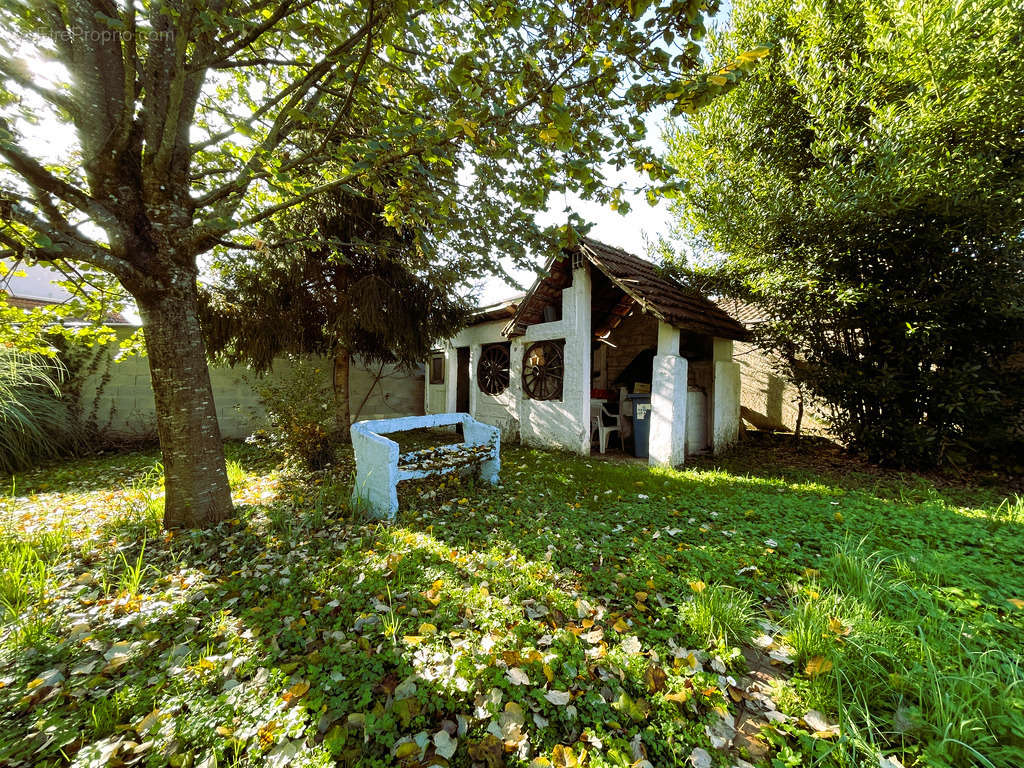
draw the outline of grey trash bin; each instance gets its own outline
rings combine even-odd
[[[634,456],[645,459],[649,454],[649,440],[651,416],[651,394],[630,394],[628,396],[632,403],[633,434],[634,446]]]

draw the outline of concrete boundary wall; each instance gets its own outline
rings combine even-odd
[[[146,357],[133,356],[117,361],[118,346],[113,343],[98,351],[103,358],[82,384],[82,407],[86,416],[94,415],[99,427],[111,437],[119,439],[143,439],[156,437],[156,416],[148,361]],[[386,418],[424,414],[423,365],[417,365],[410,369],[393,366],[366,365],[354,359],[350,367],[350,394],[353,417],[362,405],[359,419]],[[247,368],[212,365],[210,369],[214,398],[222,436],[229,439],[244,439],[256,430],[267,426],[266,415],[257,391],[261,380]],[[286,375],[290,361],[281,358],[267,376],[272,378]],[[323,358],[322,369],[326,386],[330,386],[333,363]],[[118,329],[119,338],[124,339],[135,328]]]

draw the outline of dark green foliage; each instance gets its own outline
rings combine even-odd
[[[1024,374],[1009,361],[1024,348],[1024,97],[1022,10],[1006,0],[929,0],[910,9],[875,0],[843,0],[794,8],[777,0],[752,0],[736,5],[733,29],[716,38],[711,49],[731,50],[765,39],[780,42],[769,62],[749,82],[670,135],[673,159],[690,184],[676,205],[686,232],[726,259],[709,270],[715,288],[759,305],[772,317],[756,329],[759,342],[779,354],[800,383],[831,410],[831,425],[839,436],[874,459],[901,464],[977,461],[1014,464],[1024,435]]]
[[[220,262],[219,283],[207,292],[202,314],[210,354],[223,356],[232,364],[243,362],[261,372],[269,370],[275,357],[285,353],[334,355],[341,348],[370,362],[419,362],[427,356],[433,342],[457,331],[465,320],[468,306],[449,291],[457,275],[423,263],[413,238],[403,236],[382,221],[380,207],[370,200],[345,193],[319,197],[283,215],[266,228],[259,248],[243,260],[238,258]]]

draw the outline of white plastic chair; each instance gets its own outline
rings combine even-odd
[[[593,439],[594,431],[598,432],[600,454],[605,454],[607,447],[609,434],[618,433],[621,445],[622,440],[621,419],[619,415],[611,413],[603,403],[591,403],[591,439]],[[606,419],[613,423],[606,424]]]

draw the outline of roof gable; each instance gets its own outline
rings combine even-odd
[[[544,306],[556,298],[563,288],[571,284],[570,256],[581,255],[644,310],[680,329],[730,339],[742,340],[748,337],[747,330],[714,302],[664,274],[656,265],[630,253],[589,238],[580,238],[577,248],[551,261],[548,275],[538,279],[522,301],[512,319],[502,331],[508,337],[524,334],[526,327],[540,321]]]

